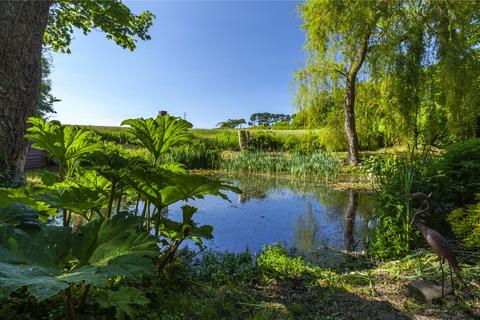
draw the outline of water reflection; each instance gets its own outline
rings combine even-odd
[[[355,227],[355,221],[356,213],[358,205],[358,194],[353,191],[350,191],[348,197],[348,202],[345,210],[344,217],[344,234],[345,250],[350,251],[356,250],[355,249],[354,233]]]
[[[373,208],[374,201],[372,196],[364,193],[357,193],[334,190],[324,184],[313,181],[307,181],[277,176],[276,177],[247,175],[243,176],[219,176],[215,177],[232,183],[244,191],[240,196],[234,193],[227,193],[231,203],[210,196],[188,203],[199,208],[195,220],[200,224],[208,224],[214,227],[214,239],[205,244],[212,250],[239,252],[248,249],[254,252],[260,251],[264,245],[279,242],[297,250],[306,255],[318,251],[319,247],[354,250],[355,246],[355,239],[360,239],[363,228],[359,227]],[[180,208],[182,203],[171,205],[169,216],[174,219],[181,219]]]
[[[319,223],[313,212],[313,207],[311,202],[307,202],[307,209],[305,215],[298,215],[295,222],[294,231],[294,236],[295,248],[299,251],[305,254],[315,251],[319,247],[320,243],[320,228]]]

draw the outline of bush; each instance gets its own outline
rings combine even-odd
[[[321,128],[319,138],[320,144],[330,152],[339,151],[347,151],[347,140],[343,129],[336,128],[329,126]]]
[[[301,276],[305,272],[310,270],[309,266],[305,264],[302,258],[298,257],[292,258],[288,256],[286,249],[277,244],[273,246],[265,246],[264,248],[257,258],[257,265],[259,269],[270,274],[274,274],[276,276],[287,278],[296,278]]]
[[[272,133],[255,132],[251,132],[251,137],[247,145],[247,149],[253,151],[279,151],[282,149],[283,145],[279,137],[276,136]]]
[[[476,138],[453,144],[448,147],[446,152],[442,157],[440,161],[440,165],[448,178],[451,182],[449,185],[454,196],[452,199],[457,206],[474,203],[475,199],[475,195],[480,192],[480,139]]]
[[[399,156],[384,156],[372,157],[364,163],[368,173],[375,175],[380,185],[378,198],[379,209],[370,223],[371,229],[369,240],[370,252],[375,256],[381,258],[402,257],[411,249],[418,246],[420,236],[416,228],[411,228],[411,221],[413,212],[409,197],[412,192],[420,191],[431,195],[432,210],[430,215],[425,217],[427,225],[445,235],[452,232],[448,221],[452,223],[454,232],[463,239],[467,238],[467,230],[472,231],[473,223],[468,224],[464,219],[473,219],[477,217],[475,207],[471,206],[461,211],[453,209],[473,203],[476,194],[480,193],[480,178],[478,174],[480,170],[480,139],[472,139],[449,146],[443,155],[436,158],[425,155],[416,159],[409,159]],[[468,238],[466,244],[476,240]],[[450,216],[447,221],[447,214],[454,210]]]
[[[279,122],[275,123],[272,125],[272,129],[277,130],[287,130],[291,129],[291,126],[289,122],[285,121],[283,122]]]
[[[470,205],[465,208],[461,209],[456,209],[452,211],[448,217],[448,220],[451,224],[454,232],[462,241],[467,247],[480,247],[480,194],[477,194],[477,200],[478,202],[474,205]]]

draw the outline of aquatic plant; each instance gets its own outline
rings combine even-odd
[[[280,173],[286,173],[305,178],[309,176],[323,176],[327,178],[335,176],[340,171],[340,160],[332,154],[325,151],[316,152],[311,154],[306,154],[296,153],[290,154],[280,153],[254,152],[245,151],[222,160],[220,168],[230,171],[251,172]]]

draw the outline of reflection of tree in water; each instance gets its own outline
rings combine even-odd
[[[227,177],[221,176],[225,180],[234,182],[244,192],[244,196],[241,196],[239,201],[243,203],[253,199],[263,199],[271,193],[278,191],[290,190],[298,194],[310,195],[317,199],[317,201],[323,205],[330,219],[335,220],[341,219],[344,213],[345,205],[348,201],[348,192],[336,190],[331,187],[320,180],[306,180],[280,175],[256,175],[247,174],[243,175],[232,175]],[[361,193],[358,197],[357,209],[359,214],[363,216],[369,214],[375,206],[375,202],[374,197],[366,193]]]
[[[312,205],[309,201],[307,204],[307,209],[305,215],[298,215],[295,222],[294,231],[294,238],[295,246],[301,253],[306,254],[315,251],[319,245],[320,241],[319,224],[317,220],[314,215]]]
[[[353,191],[349,192],[347,207],[346,205],[344,216],[344,234],[345,248],[347,251],[351,251],[355,250],[354,232],[355,228],[355,222],[356,212],[358,205],[358,194]]]

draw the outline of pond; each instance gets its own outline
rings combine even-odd
[[[215,251],[241,252],[247,250],[256,254],[266,245],[272,245],[277,242],[306,256],[322,247],[341,250],[346,249],[357,250],[362,248],[362,242],[367,226],[367,218],[374,206],[374,197],[370,194],[336,190],[322,183],[309,182],[302,180],[276,176],[244,175],[246,176],[215,176],[215,178],[229,182],[241,189],[243,193],[226,192],[230,202],[217,197],[207,196],[203,199],[191,200],[187,203],[199,209],[193,219],[200,225],[208,224],[214,227],[214,238],[204,242],[208,249]],[[186,203],[181,202],[169,207],[169,217],[174,220],[181,220],[180,207]]]

